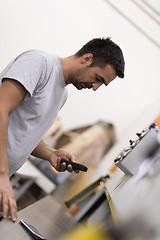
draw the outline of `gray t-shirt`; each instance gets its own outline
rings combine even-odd
[[[8,135],[7,150],[9,165],[9,172],[10,176],[22,166],[47,131],[53,123],[59,111],[64,104],[68,96],[66,86],[63,75],[60,59],[58,56],[37,50],[32,50],[23,53],[11,62],[0,74],[0,86],[4,78],[14,79],[21,83],[26,89],[28,93],[22,103],[14,110],[9,114]]]

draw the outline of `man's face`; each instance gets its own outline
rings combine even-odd
[[[102,68],[97,66],[96,67],[92,67],[86,66],[82,69],[78,70],[77,72],[72,75],[72,84],[79,90],[84,89],[88,89],[92,88],[95,91],[103,84],[107,85],[116,78],[116,73],[114,69],[111,65],[107,64],[106,66]]]

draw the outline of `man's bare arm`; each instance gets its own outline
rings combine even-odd
[[[54,149],[49,146],[42,140],[41,140],[37,147],[34,150],[31,154],[36,157],[44,159],[49,161],[54,168],[59,172],[64,171],[72,172],[73,170],[73,169],[71,165],[66,166],[66,163],[60,163],[61,159],[63,159],[75,162],[75,156],[70,152],[64,149],[60,149],[58,150]],[[79,171],[80,170],[74,170],[77,174]]]
[[[8,79],[4,79],[4,80],[0,88],[0,142],[0,211],[3,211],[3,215],[5,219],[7,217],[8,207],[10,208],[10,212],[12,220],[16,222],[17,208],[16,203],[13,192],[9,180],[8,160],[7,153],[7,141],[8,125],[8,121],[9,113],[12,111],[21,103],[25,96],[27,92],[23,86],[18,82],[14,80]]]

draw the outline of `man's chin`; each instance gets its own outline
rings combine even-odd
[[[86,88],[82,86],[75,86],[78,90],[87,89],[91,89],[93,87],[86,87]]]
[[[77,87],[78,91],[79,90],[85,89],[82,87]]]
[[[78,90],[82,90],[83,88],[83,86],[79,85],[74,85]]]

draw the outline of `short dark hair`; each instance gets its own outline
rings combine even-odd
[[[93,55],[93,61],[91,65],[91,67],[96,66],[103,66],[107,64],[108,64],[112,65],[115,70],[118,77],[123,78],[124,78],[124,73],[125,63],[122,51],[118,45],[113,42],[110,38],[96,38],[91,40],[82,47],[82,48],[74,55],[78,57],[82,56],[87,53],[92,53]]]

